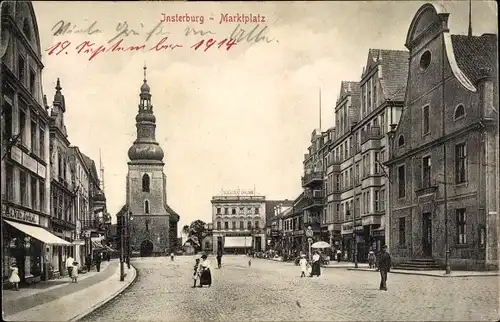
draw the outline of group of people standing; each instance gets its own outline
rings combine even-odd
[[[299,265],[301,269],[301,277],[306,277],[306,273],[308,273],[309,277],[317,276],[318,278],[321,274],[321,258],[318,252],[314,252],[314,254],[312,258],[311,263],[308,262],[305,254],[301,254],[301,258],[299,261]]]
[[[210,262],[207,255],[203,254],[200,259],[198,254],[195,259],[196,260],[194,268],[194,272],[193,276],[194,282],[193,289],[197,286],[201,288],[205,285],[211,286],[212,282],[212,278],[210,268]]]

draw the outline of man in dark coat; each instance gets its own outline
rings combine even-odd
[[[102,259],[101,253],[97,253],[95,257],[95,263],[97,272],[100,272],[100,267]]]
[[[390,272],[391,264],[391,259],[390,255],[386,252],[387,247],[388,246],[384,245],[380,253],[380,257],[378,262],[378,266],[380,273],[381,279],[380,286],[380,290],[383,290],[387,291],[387,284],[386,286],[387,278],[387,273]]]
[[[223,251],[219,249],[217,253],[216,260],[217,258],[217,264],[219,269],[221,268],[222,252]]]

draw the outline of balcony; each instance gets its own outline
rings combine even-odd
[[[315,191],[310,191],[306,193],[310,196],[305,196],[303,210],[309,209],[312,208],[323,207],[324,201],[323,194],[324,196],[323,191],[319,190],[313,190]]]
[[[363,144],[368,141],[373,140],[380,140],[382,137],[380,127],[372,127],[366,131],[362,131],[361,134],[361,143]]]
[[[324,172],[322,171],[313,171],[309,173],[306,173],[302,178],[302,186],[305,187],[313,185],[322,183],[324,179]]]

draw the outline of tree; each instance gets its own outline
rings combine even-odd
[[[201,244],[203,240],[203,239],[207,234],[206,227],[206,223],[200,220],[194,220],[189,226],[185,225],[182,230],[184,234],[187,230],[188,240],[192,242],[191,243],[195,249],[197,251],[201,250]]]
[[[182,229],[182,234],[189,235],[190,228],[189,225],[184,225]]]

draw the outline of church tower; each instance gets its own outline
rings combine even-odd
[[[163,171],[164,164],[163,162],[164,152],[155,139],[156,118],[153,113],[153,108],[151,101],[150,87],[147,83],[146,66],[144,66],[144,80],[140,90],[140,99],[136,118],[137,138],[127,153],[129,158],[127,181],[127,202],[132,218],[129,222],[130,228],[130,242],[131,250],[140,252],[142,256],[150,256],[154,253],[160,254],[169,252],[169,214],[166,204],[166,177]]]

